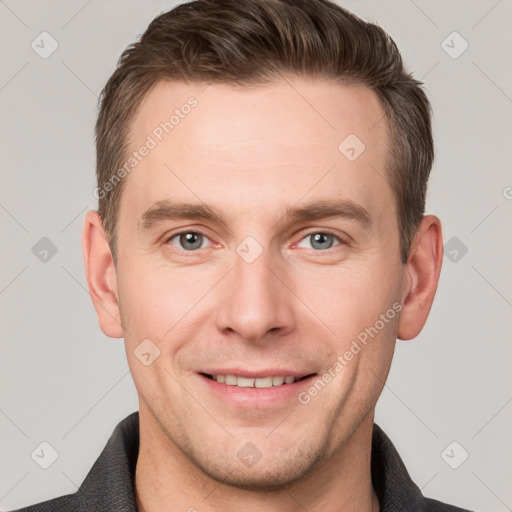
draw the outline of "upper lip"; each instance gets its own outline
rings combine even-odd
[[[199,372],[211,375],[229,375],[248,378],[263,378],[273,376],[292,376],[298,379],[315,373],[313,372],[304,372],[286,368],[270,368],[263,370],[249,370],[238,368],[221,368],[217,369],[205,369]]]

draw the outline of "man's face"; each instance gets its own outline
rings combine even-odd
[[[386,177],[386,149],[389,142],[384,112],[375,94],[366,88],[297,79],[256,88],[160,82],[146,98],[133,122],[131,151],[137,150],[151,138],[157,143],[128,175],[122,195],[119,220],[117,290],[128,360],[140,399],[140,409],[194,465],[215,479],[246,488],[277,487],[301,477],[334,455],[363,421],[373,421],[373,409],[389,370],[396,338],[398,315],[388,313],[393,304],[402,302],[404,268],[400,260],[395,198]],[[205,375],[261,376],[256,385],[269,385],[268,377],[311,376],[301,381],[268,388],[235,387],[211,379]],[[201,216],[171,217],[159,206],[185,204],[214,210],[220,219]],[[344,208],[345,214],[337,216],[289,215],[290,209],[302,209],[317,203]],[[198,105],[180,110],[180,120],[168,134],[157,128],[193,96]],[[331,381],[309,392],[326,371],[330,371]],[[367,211],[368,219],[356,214]],[[352,358],[343,355],[352,348]]]

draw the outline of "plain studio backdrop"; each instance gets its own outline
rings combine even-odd
[[[75,491],[100,453],[116,424],[138,406],[122,342],[105,337],[99,328],[86,283],[80,241],[83,218],[87,209],[96,208],[93,129],[97,111],[97,98],[124,48],[141,35],[153,17],[176,4],[160,0],[70,1],[0,0],[0,53],[1,151],[0,223],[2,231],[0,282],[1,332],[0,383],[0,509],[8,510]],[[408,70],[425,83],[434,111],[436,153],[426,211],[438,215],[443,223],[445,254],[439,287],[427,325],[417,339],[398,343],[389,379],[378,404],[376,420],[396,445],[412,477],[427,496],[479,511],[512,511],[512,442],[510,434],[512,419],[511,268],[512,164],[512,39],[510,35],[511,0],[429,2],[425,0],[381,1],[354,0],[339,2],[368,21],[376,22],[389,32],[400,48]],[[50,457],[44,470],[36,455],[43,448]]]

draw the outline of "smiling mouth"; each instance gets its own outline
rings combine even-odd
[[[256,378],[250,378],[232,375],[213,375],[201,372],[200,375],[207,378],[229,386],[234,386],[244,388],[264,388],[277,387],[292,384],[313,376],[316,375],[315,373],[309,374],[299,378],[292,376],[279,375]]]

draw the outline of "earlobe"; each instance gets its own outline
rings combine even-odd
[[[98,317],[100,327],[105,335],[114,338],[119,338],[123,337],[118,300],[117,277],[110,249],[100,216],[97,211],[92,210],[87,212],[82,229],[82,247],[87,281],[91,298]]]
[[[397,337],[402,340],[408,340],[416,337],[421,331],[428,317],[437,288],[442,264],[443,252],[442,230],[440,220],[431,214],[423,218],[417,233],[411,245],[411,250],[405,271],[407,276],[404,282],[404,300],[399,322]]]

